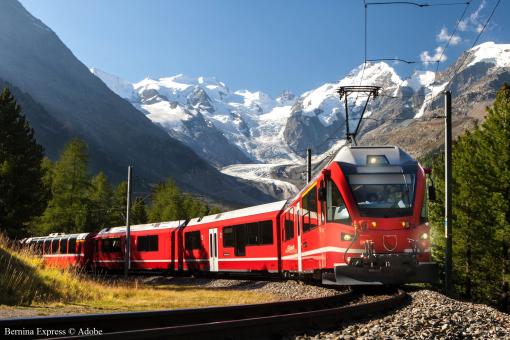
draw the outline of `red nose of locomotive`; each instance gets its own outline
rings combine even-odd
[[[429,227],[428,223],[413,225],[410,219],[401,219],[362,219],[352,222],[356,233],[348,237],[342,236],[344,242],[347,238],[352,238],[352,247],[360,250],[360,256],[347,257],[345,265],[335,267],[335,274],[337,283],[349,285],[382,284],[397,284],[417,282],[437,282],[436,265],[431,262]]]
[[[357,231],[357,242],[360,247],[366,250],[370,250],[377,254],[411,253],[416,254],[418,261],[430,261],[430,246],[429,227],[427,223],[416,225],[409,219],[363,219],[355,222],[354,226]]]

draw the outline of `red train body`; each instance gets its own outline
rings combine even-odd
[[[88,268],[92,265],[93,248],[92,239],[95,233],[67,234],[56,234],[58,233],[43,237],[36,237],[28,238],[23,241],[24,245],[31,245],[37,254],[41,255],[45,264],[51,266],[61,268],[73,267]]]
[[[174,272],[203,272],[270,273],[284,276],[313,277],[326,283],[350,285],[361,284],[398,284],[412,282],[434,282],[436,278],[436,264],[431,263],[429,227],[426,222],[427,196],[425,173],[421,166],[407,154],[397,147],[364,147],[348,146],[341,149],[332,162],[292,200],[271,203],[193,219],[189,221],[175,221],[131,226],[131,252],[130,265],[132,270],[162,270]],[[98,234],[80,234],[84,247],[75,254],[42,251],[46,261],[61,265],[81,265],[113,270],[124,268],[125,226],[101,230]],[[31,238],[24,243],[39,245],[40,238]],[[59,235],[47,237],[62,240],[75,235]]]

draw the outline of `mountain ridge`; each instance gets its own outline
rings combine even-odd
[[[307,148],[311,146],[316,156],[328,151],[345,136],[345,109],[336,92],[339,86],[359,84],[363,72],[363,85],[377,85],[382,87],[382,95],[369,103],[358,139],[362,144],[398,144],[417,158],[441,147],[443,122],[432,117],[442,115],[443,99],[440,94],[447,86],[452,91],[454,107],[454,136],[459,134],[484,118],[483,107],[491,103],[498,88],[506,81],[510,82],[510,44],[497,44],[487,41],[465,52],[455,63],[445,70],[436,74],[428,69],[415,71],[412,76],[402,79],[391,66],[383,62],[360,65],[338,81],[326,83],[298,96],[291,93],[289,101],[282,102],[280,98],[274,99],[261,91],[231,90],[223,83],[212,77],[214,83],[201,82],[196,78],[182,75],[154,80],[136,83],[133,88],[139,95],[150,89],[156,102],[147,103],[146,110],[150,119],[157,103],[172,101],[175,108],[194,110],[201,105],[205,122],[228,140],[230,149],[238,147],[249,159],[248,163],[235,157],[225,162],[215,162],[214,157],[222,153],[202,148],[202,155],[225,173],[242,178],[278,198],[286,197],[297,189],[302,170],[291,170],[304,162],[303,158]],[[351,96],[349,102],[351,117],[350,126],[355,126],[366,99],[362,96]],[[177,117],[169,111],[159,113],[159,120],[152,121],[163,126],[165,122]],[[205,97],[189,103],[191,89],[202,89]],[[192,132],[181,135],[181,141],[191,146],[195,143]],[[172,82],[170,100],[164,90],[169,78]],[[172,135],[172,126],[167,126],[166,131]],[[282,172],[293,173],[287,177],[282,177]],[[130,101],[134,106],[140,105],[135,101]],[[185,80],[190,84],[178,83]]]
[[[186,145],[170,136],[162,129],[154,124],[130,103],[114,93],[99,79],[90,73],[89,69],[79,61],[52,30],[34,17],[17,0],[1,0],[0,5],[0,29],[3,33],[0,37],[0,78],[26,93],[39,105],[44,107],[45,112],[66,129],[70,136],[80,138],[88,144],[92,171],[104,170],[110,179],[116,182],[125,178],[127,165],[133,165],[138,176],[150,183],[157,183],[171,176],[183,190],[216,200],[236,205],[252,204],[268,201],[268,196],[234,178],[223,174],[197,155]],[[55,145],[44,145],[51,156],[59,153]]]

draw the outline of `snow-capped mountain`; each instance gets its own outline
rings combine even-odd
[[[327,152],[345,136],[345,108],[336,91],[342,85],[359,85],[363,76],[363,85],[381,85],[381,96],[369,103],[365,117],[370,117],[361,124],[361,141],[368,143],[390,143],[402,145],[417,156],[438,147],[440,142],[441,124],[430,123],[425,118],[440,114],[443,99],[440,94],[447,86],[453,93],[458,133],[481,117],[479,104],[485,105],[494,98],[497,90],[505,80],[510,82],[510,44],[498,44],[487,42],[468,50],[456,63],[446,70],[437,74],[428,70],[417,71],[410,77],[402,79],[391,66],[383,62],[362,64],[340,80],[328,83],[297,96],[285,90],[276,100],[262,91],[231,90],[224,83],[213,78],[199,77],[195,78],[182,75],[157,79],[147,78],[137,83],[132,84],[97,69],[90,69],[111,89],[147,115],[150,119],[217,167],[225,167],[224,172],[253,182],[256,177],[265,179],[259,183],[271,184],[271,177],[281,179],[281,173],[284,166],[303,162],[306,148],[311,147],[315,154]],[[348,99],[351,129],[357,124],[359,112],[367,99],[363,96],[353,95]],[[295,183],[291,185],[273,181],[273,186],[265,191],[280,197],[298,189]],[[470,115],[474,107],[479,111]]]
[[[274,99],[262,91],[252,92],[245,90],[232,91],[223,83],[213,78],[200,77],[196,78],[180,75],[155,80],[148,78],[126,87],[127,82],[105,72],[94,68],[90,71],[97,76],[116,93],[129,101],[155,123],[161,126],[171,135],[191,147],[199,154],[216,166],[222,166],[239,163],[293,161],[296,157],[283,140],[283,130],[296,98],[291,92],[285,90],[280,97]]]

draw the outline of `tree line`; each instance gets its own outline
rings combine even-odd
[[[452,149],[453,205],[452,225],[453,229],[453,287],[456,295],[471,300],[499,305],[504,310],[508,308],[508,285],[510,281],[510,88],[506,83],[498,92],[493,106],[487,109],[487,115],[483,123],[470,131],[466,131],[454,144]],[[431,223],[433,246],[433,256],[443,270],[445,249],[444,226],[444,155],[436,155],[432,160],[434,172],[433,176],[438,192],[438,200],[430,204],[429,218]]]
[[[102,171],[94,175],[90,174],[87,144],[78,139],[71,139],[61,153],[58,159],[54,162],[44,156],[43,148],[36,141],[34,132],[8,89],[4,89],[0,96],[0,228],[11,237],[22,237],[28,235],[45,235],[51,232],[63,232],[68,233],[96,231],[102,228],[125,225],[125,219],[127,195],[127,181],[112,185]],[[132,204],[130,218],[132,224],[139,224],[191,218],[219,212],[218,208],[211,208],[200,200],[182,192],[170,177],[165,182],[153,186],[145,196],[135,195]]]

